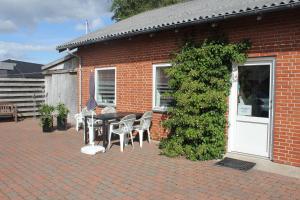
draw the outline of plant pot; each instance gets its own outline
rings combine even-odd
[[[63,118],[57,117],[57,129],[60,130],[67,130],[67,118]]]
[[[53,130],[53,126],[51,126],[43,125],[42,128],[43,132],[52,132]]]
[[[52,132],[53,130],[53,118],[51,117],[46,117],[48,118],[44,118],[42,121],[42,128],[43,132]]]

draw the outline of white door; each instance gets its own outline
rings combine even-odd
[[[260,59],[250,59],[243,65],[236,65],[233,67],[231,92],[229,104],[230,109],[229,114],[229,151],[244,153],[249,154],[266,157],[270,157],[271,135],[272,129],[271,125],[273,112],[272,108],[273,86],[273,76],[274,60],[269,58],[262,58]]]

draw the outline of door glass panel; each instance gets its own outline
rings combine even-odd
[[[269,101],[270,93],[269,95],[270,83],[270,65],[257,65],[255,66],[239,66],[238,69],[238,116],[244,116],[261,117],[268,118],[269,116]]]

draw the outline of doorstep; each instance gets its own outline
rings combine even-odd
[[[275,163],[267,159],[259,157],[248,155],[230,152],[226,153],[225,157],[228,157],[256,163],[256,164],[253,169],[282,175],[291,177],[298,178],[300,179],[300,168],[298,167],[290,166],[282,164]]]

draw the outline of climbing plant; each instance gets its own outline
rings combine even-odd
[[[175,57],[171,68],[166,69],[166,72],[169,77],[169,86],[172,90],[167,95],[175,100],[168,110],[169,118],[162,125],[169,129],[170,133],[169,137],[160,142],[161,153],[169,157],[184,156],[191,160],[205,160],[221,158],[225,151],[225,139],[226,121],[227,101],[231,84],[230,80],[233,63],[244,63],[247,57],[246,51],[251,47],[248,41],[244,41],[237,43],[228,43],[223,40],[205,41],[199,45],[185,45],[179,53]]]

